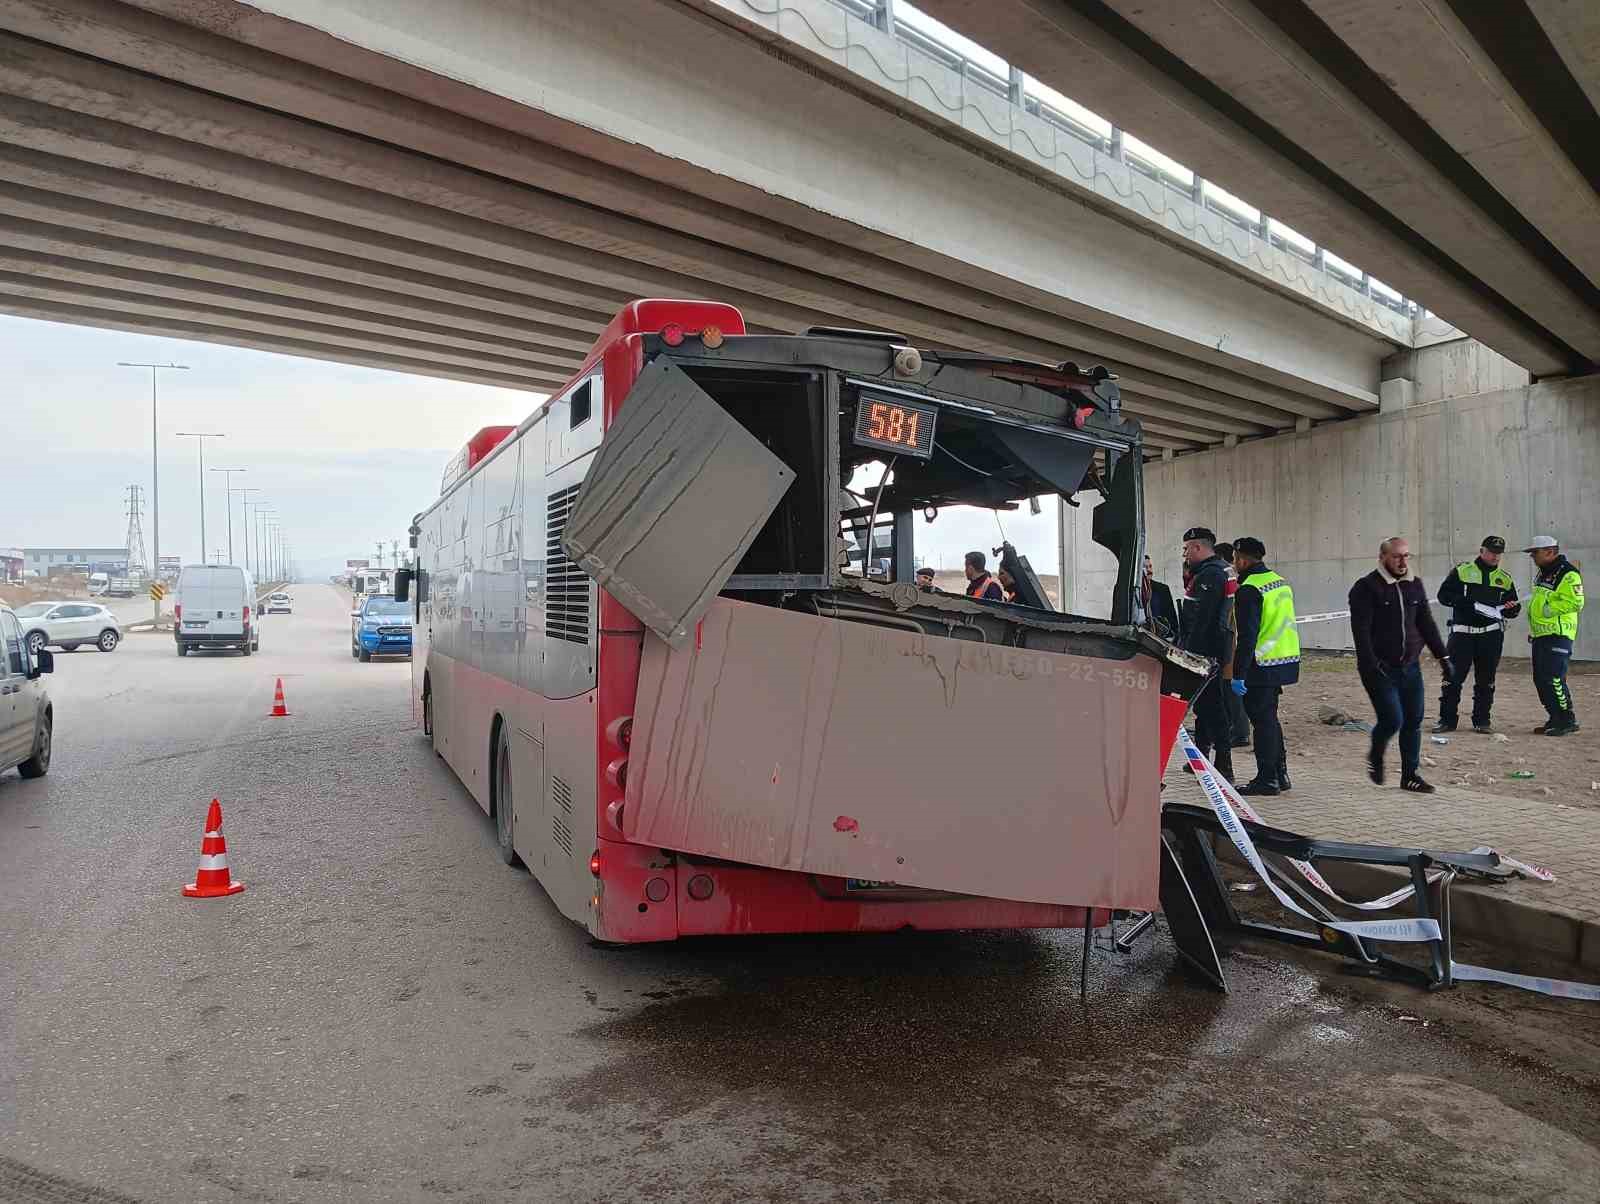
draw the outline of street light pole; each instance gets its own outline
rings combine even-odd
[[[203,446],[205,438],[219,438],[227,436],[218,433],[184,432],[174,432],[177,437],[196,437],[199,449],[200,516],[201,560],[202,564],[207,563],[205,515],[204,466]]]
[[[231,516],[231,496],[234,491],[231,485],[231,475],[235,473],[242,473],[247,470],[240,468],[224,468],[214,467],[209,471],[222,472],[225,477],[225,509],[227,517],[228,547],[228,564],[234,563]]]
[[[189,370],[187,365],[128,362],[118,361],[118,366],[150,369],[151,375],[152,430],[152,488],[153,582],[159,582],[161,578],[158,439],[157,426],[157,380],[160,369]],[[153,619],[160,619],[160,601],[153,601]]]
[[[252,487],[241,487],[230,490],[230,493],[238,493],[242,495],[242,515],[243,519],[242,532],[244,547],[244,563],[247,569],[250,565],[250,519],[249,508],[253,503],[249,500],[247,495],[251,492],[260,492],[260,488]]]

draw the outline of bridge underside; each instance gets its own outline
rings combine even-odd
[[[1587,374],[1600,359],[1600,3],[1574,0],[918,0],[929,13],[1093,110],[1388,283],[1537,376]]]
[[[640,295],[712,297],[739,305],[756,331],[842,324],[896,329],[920,344],[1109,364],[1155,448],[1191,449],[1375,410],[1378,364],[1394,345],[1015,170],[836,82],[817,78],[753,40],[678,4],[550,3],[526,36],[532,94],[513,96],[487,66],[468,80],[393,28],[363,40],[262,8],[340,14],[342,5],[190,3],[185,0],[0,0],[0,311],[27,317],[161,334],[539,391],[561,384],[619,305]],[[701,105],[692,144],[722,148],[774,113],[806,106],[804,146],[759,146],[722,172],[630,132],[622,113],[659,109],[672,88],[684,114]],[[870,224],[816,202],[814,182],[833,163],[867,192],[900,175],[901,204]],[[493,26],[507,5],[434,6],[489,47],[505,35]],[[699,46],[707,79],[685,70],[679,46]],[[730,107],[719,87],[748,98]],[[970,255],[952,248],[977,233]],[[967,231],[945,214],[967,212]]]

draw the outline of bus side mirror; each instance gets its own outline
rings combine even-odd
[[[412,577],[412,569],[401,568],[396,571],[394,586],[394,596],[398,602],[407,602],[409,598],[410,588]]]

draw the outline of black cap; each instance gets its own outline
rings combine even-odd
[[[1192,540],[1200,540],[1214,545],[1216,541],[1215,533],[1211,529],[1197,526],[1189,529],[1183,534],[1183,542],[1187,543]]]
[[[922,576],[935,577],[935,571],[932,567],[924,566],[917,569],[914,575],[920,577]]]
[[[1262,541],[1254,537],[1245,536],[1237,538],[1234,542],[1235,552],[1260,559],[1264,557],[1266,549]]]
[[[1481,547],[1485,550],[1496,553],[1503,553],[1507,547],[1505,541],[1502,537],[1495,535],[1489,535],[1484,538],[1482,542]]]

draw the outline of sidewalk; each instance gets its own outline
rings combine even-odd
[[[1394,784],[1377,788],[1368,781],[1357,757],[1333,765],[1310,756],[1295,756],[1290,764],[1294,787],[1289,795],[1249,800],[1266,823],[1310,836],[1460,852],[1485,844],[1509,856],[1546,867],[1557,876],[1552,884],[1519,877],[1499,886],[1458,880],[1451,891],[1455,932],[1509,946],[1530,947],[1600,970],[1600,810],[1568,806],[1549,800],[1528,800],[1454,786],[1441,786],[1434,796],[1405,795]],[[1403,880],[1395,871],[1375,868],[1338,874],[1321,867],[1348,898],[1371,898],[1387,892]],[[1204,793],[1175,756],[1167,772],[1165,800],[1206,805]],[[1247,774],[1254,765],[1248,750],[1237,750],[1236,765]],[[1396,776],[1391,752],[1391,784]]]

